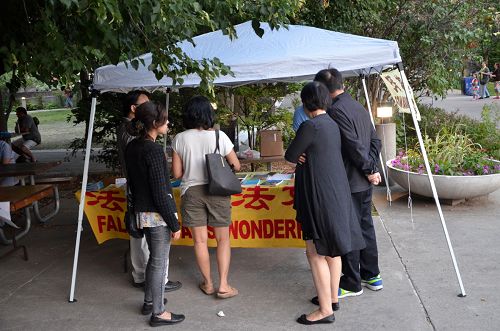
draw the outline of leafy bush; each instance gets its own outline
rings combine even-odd
[[[457,176],[482,175],[489,174],[500,173],[500,164],[488,159],[488,155],[482,150],[478,144],[473,143],[468,135],[462,133],[458,126],[452,129],[444,128],[438,132],[434,138],[425,135],[423,140],[427,153],[432,174]],[[418,143],[414,148],[409,149],[406,153],[400,150],[397,157],[392,162],[392,166],[401,169],[421,174],[426,173],[423,157],[420,152],[420,147]]]
[[[482,120],[478,121],[456,113],[449,113],[440,108],[435,108],[423,105],[419,105],[419,109],[422,119],[419,124],[423,136],[427,136],[431,139],[435,140],[442,130],[464,135],[480,148],[485,154],[494,159],[500,160],[500,130],[497,129],[497,124],[500,120],[500,108],[496,105],[484,105],[481,115]],[[418,142],[411,115],[407,114],[399,114],[394,118],[397,125],[397,149],[413,148]]]

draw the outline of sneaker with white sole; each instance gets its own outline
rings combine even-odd
[[[338,296],[339,299],[352,296],[358,296],[362,294],[363,293],[363,289],[362,289],[358,292],[351,291],[340,288],[339,287]]]
[[[381,290],[383,287],[383,282],[381,277],[380,274],[376,276],[368,279],[369,280],[361,280],[361,285],[366,287],[371,290],[376,291]]]

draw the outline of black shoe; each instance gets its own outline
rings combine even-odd
[[[153,311],[153,303],[144,303],[141,310],[141,314],[144,315],[148,315],[152,313]],[[168,304],[167,303],[167,299],[165,297],[164,299],[164,305]]]
[[[332,303],[332,310],[334,311],[338,311],[340,308],[339,302],[335,303]],[[318,296],[314,296],[316,297],[313,297],[310,301],[314,304],[319,306],[319,303]]]
[[[165,292],[169,292],[177,290],[181,288],[182,287],[182,283],[178,281],[168,281],[165,285]]]
[[[484,99],[484,97],[480,97],[479,99]]]
[[[171,313],[171,319],[168,320],[160,318],[156,316],[151,316],[150,323],[148,324],[153,327],[165,325],[169,325],[179,323],[185,320],[185,316],[181,314],[177,314]]]
[[[133,281],[132,284],[133,287],[138,288],[144,288],[145,285],[145,281],[141,282],[137,282]]]
[[[323,324],[327,324],[332,323],[335,321],[335,317],[334,314],[331,315],[319,320],[313,321],[311,321],[307,319],[305,314],[302,314],[297,320],[298,323],[306,325]]]
[[[485,98],[490,98],[490,96],[486,96]]]

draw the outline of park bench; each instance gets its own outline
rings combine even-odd
[[[20,233],[16,234],[16,228],[11,228],[13,233],[12,239],[7,239],[2,228],[0,228],[0,242],[7,245],[12,244],[13,248],[0,257],[0,259],[3,258],[19,249],[22,249],[24,254],[24,258],[27,262],[28,258],[27,250],[25,245],[18,246],[16,241],[29,232],[31,225],[30,207],[41,199],[55,195],[57,191],[53,185],[45,184],[41,185],[14,186],[8,187],[0,187],[0,201],[10,201],[10,212],[24,211],[26,223],[24,228]]]

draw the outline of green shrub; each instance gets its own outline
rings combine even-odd
[[[419,109],[421,116],[421,120],[419,123],[422,135],[434,140],[444,130],[467,136],[473,143],[478,145],[481,150],[490,157],[495,159],[500,160],[500,130],[496,128],[500,120],[500,108],[496,105],[484,105],[481,115],[482,121],[475,120],[465,116],[447,112],[440,108],[435,108],[423,105],[419,105]],[[397,143],[398,149],[405,149],[405,136],[407,148],[414,148],[418,142],[414,126],[411,115],[407,114],[399,114],[394,118],[397,125]]]
[[[500,173],[500,165],[489,159],[487,154],[482,150],[478,144],[473,143],[468,135],[461,133],[460,126],[450,129],[444,128],[432,139],[426,134],[423,139],[432,173],[439,175],[463,176],[476,175],[482,175],[496,173]],[[392,161],[392,165],[397,168],[422,174],[426,172],[423,158],[420,152],[420,147],[418,143],[414,148],[410,148],[406,152],[400,151],[397,157]]]

